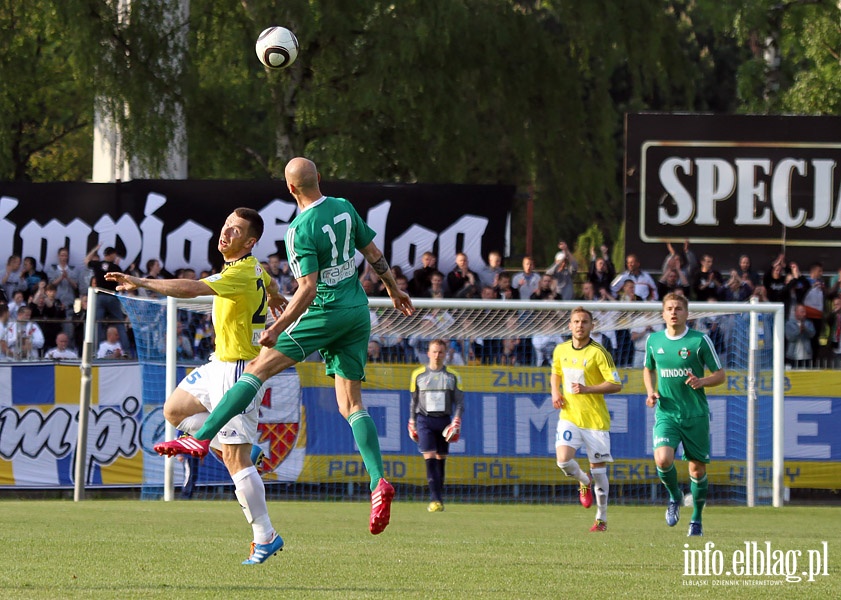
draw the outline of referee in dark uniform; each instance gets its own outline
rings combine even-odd
[[[457,373],[446,368],[444,364],[447,348],[447,342],[441,338],[429,342],[427,354],[429,361],[427,366],[420,367],[412,373],[410,385],[411,400],[408,427],[410,437],[418,443],[419,451],[423,454],[425,461],[431,501],[428,507],[428,512],[439,512],[445,510],[442,499],[445,471],[445,463],[450,443],[458,441],[461,431],[461,418],[464,406],[463,391],[459,388],[460,378]]]

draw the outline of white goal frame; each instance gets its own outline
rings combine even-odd
[[[96,335],[96,313],[97,293],[113,293],[109,291],[91,287],[88,291],[88,304],[85,326],[85,338],[80,366],[81,373],[80,402],[76,457],[74,468],[74,501],[80,501],[84,499],[86,473],[87,437],[88,420],[91,397],[91,370],[95,353],[94,342]],[[208,312],[212,309],[213,296],[202,296],[190,299],[182,299],[167,297],[161,301],[166,303],[166,350],[165,373],[165,393],[167,398],[177,387],[177,314],[179,307]],[[171,501],[175,499],[174,469],[175,457],[167,457],[165,461],[163,497],[164,501]],[[167,440],[174,439],[176,430],[174,426],[166,422],[165,436]]]
[[[756,382],[757,377],[755,356],[758,348],[757,322],[759,314],[771,314],[775,316],[772,337],[772,419],[773,423],[772,450],[772,502],[774,507],[782,507],[784,503],[784,305],[780,303],[709,303],[689,302],[689,308],[692,318],[725,313],[750,313],[747,386],[746,461],[746,502],[748,506],[756,506],[756,447],[755,440],[757,400]],[[80,403],[75,471],[74,501],[84,500],[88,418],[91,396],[91,369],[93,362],[96,325],[96,297],[99,290],[91,287],[88,291],[88,306],[81,366]],[[570,311],[578,305],[594,312],[611,311],[633,311],[659,314],[662,310],[661,302],[607,302],[514,300],[505,302],[506,309],[538,311]],[[210,310],[213,296],[190,299],[166,298],[166,392],[167,396],[175,389],[177,361],[176,342],[177,309],[184,308],[205,312]],[[416,309],[462,309],[485,310],[493,307],[495,301],[484,300],[434,299],[412,299]],[[166,459],[164,479],[164,501],[174,500],[174,458]],[[389,298],[368,298],[371,309],[394,308]],[[174,438],[175,428],[167,423],[166,439]]]
[[[772,413],[773,427],[772,450],[772,502],[774,507],[782,507],[784,503],[784,351],[785,347],[784,330],[784,305],[780,303],[760,303],[752,300],[750,303],[727,302],[689,302],[689,310],[692,319],[718,314],[746,313],[750,314],[747,386],[746,462],[746,504],[750,507],[756,506],[757,494],[757,467],[755,434],[756,430],[757,395],[756,384],[757,378],[756,357],[758,346],[758,315],[771,314],[775,316],[772,337]],[[654,313],[659,316],[662,311],[662,302],[610,302],[519,300],[505,301],[450,299],[413,299],[414,307],[421,309],[463,309],[486,310],[496,302],[504,302],[506,307],[513,309],[537,311],[570,311],[579,305],[595,313],[608,310],[612,312],[625,311]],[[389,298],[369,298],[369,306],[373,309],[394,307]]]

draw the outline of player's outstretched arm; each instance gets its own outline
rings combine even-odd
[[[141,278],[118,272],[109,272],[104,275],[107,280],[117,282],[117,291],[130,291],[140,288],[145,288],[162,295],[180,298],[193,298],[205,295],[215,295],[213,289],[201,280],[177,279],[157,279]]]
[[[404,315],[409,316],[415,311],[410,297],[399,289],[387,261],[382,253],[373,241],[360,250],[367,261],[378,275],[385,286],[395,308],[401,311]]]

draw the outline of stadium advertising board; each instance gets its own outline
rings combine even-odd
[[[170,273],[185,266],[199,271],[222,264],[216,245],[221,224],[233,209],[243,205],[260,211],[266,225],[264,234],[254,253],[260,261],[277,251],[285,258],[284,236],[289,223],[297,213],[297,206],[282,182],[136,180],[117,184],[49,183],[36,184],[0,183],[0,261],[14,253],[34,257],[40,266],[54,263],[59,247],[68,246],[71,264],[79,267],[90,249],[97,244],[116,247],[124,269],[133,263],[143,270],[149,259],[159,259]],[[422,252],[429,250],[440,256],[439,269],[451,270],[456,252],[465,251],[474,270],[485,264],[483,259],[490,250],[504,250],[508,237],[508,218],[515,192],[513,186],[451,185],[416,184],[412,185],[323,182],[324,194],[347,198],[378,235],[375,240],[391,262],[410,274],[419,263]]]
[[[689,240],[697,257],[704,251],[713,254],[719,269],[735,267],[742,252],[751,255],[755,269],[764,270],[781,251],[804,267],[818,259],[830,270],[841,265],[841,117],[724,115],[637,113],[626,115],[625,189],[626,253],[636,253],[648,269],[659,268],[666,253],[665,243]]]
[[[531,368],[460,367],[466,393],[462,440],[452,445],[448,468],[448,483],[476,485],[563,484],[555,467],[554,448],[558,411],[552,408],[548,370]],[[0,486],[48,488],[73,486],[80,381],[78,365],[0,365]],[[323,374],[323,364],[304,362],[272,379],[260,407],[260,442],[274,470],[266,480],[313,483],[362,483],[368,480],[349,427],[337,411],[332,380]],[[94,367],[86,478],[90,486],[162,485],[164,460],[151,449],[164,436],[162,365],[148,371],[136,364],[107,364]],[[841,372],[798,372],[786,374],[785,483],[786,487],[836,489],[841,473],[841,398],[837,397]],[[388,476],[396,483],[426,484],[425,465],[406,430],[410,393],[400,385],[408,383],[412,365],[369,366],[363,399],[377,427]],[[654,411],[646,408],[640,372],[623,370],[624,392],[609,397],[613,462],[608,473],[614,484],[638,484],[658,481],[650,447]],[[732,371],[726,384],[710,392],[712,459],[709,475],[713,484],[742,485],[745,479],[746,377]],[[758,468],[759,485],[771,486],[771,389],[759,381]],[[205,460],[199,473],[199,484],[230,484],[230,479],[221,463],[212,455]]]

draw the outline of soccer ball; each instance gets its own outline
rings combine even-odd
[[[298,40],[290,30],[279,26],[273,26],[264,30],[257,39],[256,46],[256,54],[264,66],[271,69],[284,69],[291,65],[297,58],[299,47]]]

